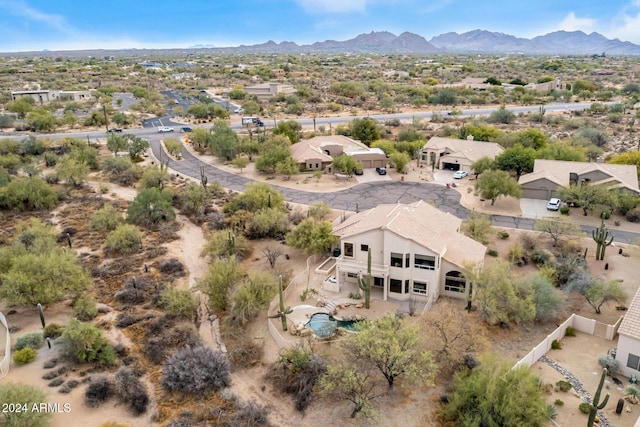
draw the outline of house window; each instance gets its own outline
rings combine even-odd
[[[409,292],[410,281],[409,280],[405,280],[404,293],[404,294],[408,294]]]
[[[314,164],[309,164],[309,167],[307,168],[312,169],[313,165]]]
[[[391,266],[393,267],[397,267],[402,268],[403,262],[403,254],[395,253],[391,252]]]
[[[360,250],[364,252],[367,252],[369,248],[369,246],[364,244],[361,244],[360,246]]]
[[[410,254],[405,254],[405,268],[409,268],[410,266]]]
[[[414,257],[414,267],[416,268],[430,270],[435,270],[435,256],[429,256],[416,254]]]
[[[348,257],[353,257],[354,253],[353,243],[344,243],[344,255]]]
[[[415,294],[419,294],[426,295],[428,290],[427,283],[414,281],[413,284],[413,293]]]
[[[384,278],[382,277],[374,277],[373,284],[374,287],[384,288]]]
[[[456,292],[461,293],[465,293],[466,289],[466,280],[461,272],[455,271],[450,271],[445,276],[445,291]]]
[[[347,272],[347,277],[350,278],[357,278],[358,274],[356,273],[349,272],[348,274]]]
[[[402,293],[402,280],[392,279],[390,279],[390,292],[399,293],[399,294]]]
[[[319,168],[319,164],[317,162],[315,165],[316,170],[317,169]]]
[[[628,357],[627,363],[627,367],[628,367],[635,370],[640,370],[640,357],[636,355],[632,354],[629,354]]]

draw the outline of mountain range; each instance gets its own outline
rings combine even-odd
[[[483,30],[474,30],[460,34],[452,32],[436,36],[429,40],[415,33],[405,32],[397,36],[387,31],[372,32],[344,41],[328,40],[305,45],[301,45],[288,41],[277,43],[270,41],[266,43],[215,49],[233,52],[272,53],[300,53],[304,52],[335,53],[348,52],[371,53],[478,53],[501,54],[548,54],[571,55],[589,55],[605,53],[609,55],[640,55],[640,45],[615,39],[611,40],[596,32],[588,34],[581,31],[558,31],[528,39],[502,33]]]

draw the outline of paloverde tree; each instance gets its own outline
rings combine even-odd
[[[225,205],[225,212],[235,212],[242,209],[251,212],[256,212],[261,209],[268,208],[280,209],[283,205],[284,201],[284,197],[281,193],[265,183],[253,182],[245,187],[244,193],[238,195]]]
[[[532,148],[526,148],[519,144],[517,144],[512,147],[507,148],[504,152],[497,156],[495,160],[497,168],[506,171],[514,171],[516,174],[516,182],[523,173],[531,172],[533,170],[535,155],[535,150]]]
[[[360,161],[356,160],[351,156],[347,154],[343,154],[333,159],[332,164],[335,170],[340,172],[350,177],[351,177],[357,169],[362,169],[362,165]]]
[[[585,182],[579,184],[573,184],[568,187],[558,187],[558,197],[568,203],[581,207],[585,216],[597,206],[605,206],[610,212],[615,205],[617,200],[617,193],[606,187],[601,185],[592,185]]]
[[[149,148],[149,142],[144,139],[131,134],[124,134],[123,137],[127,143],[126,147],[129,154],[132,159],[138,158],[141,154]]]
[[[538,219],[535,223],[535,229],[548,235],[553,240],[553,247],[556,247],[563,236],[576,236],[582,233],[581,232],[580,226],[569,219],[565,217],[558,217],[556,218],[544,218]]]
[[[107,140],[107,147],[115,156],[117,152],[124,151],[127,146],[127,141],[122,134],[115,133],[108,133]]]
[[[321,254],[329,251],[338,240],[338,238],[332,234],[332,226],[330,222],[323,220],[319,221],[312,218],[307,218],[295,227],[286,237],[286,241],[289,246],[301,249],[310,254]]]
[[[370,146],[371,142],[375,141],[380,139],[380,133],[378,129],[378,124],[374,119],[368,118],[362,119],[355,119],[351,122],[350,126],[351,132],[351,136],[353,139],[361,141],[364,145]]]
[[[482,198],[491,200],[491,205],[493,205],[499,196],[510,196],[518,198],[521,196],[521,190],[516,180],[513,179],[507,172],[500,170],[487,170],[480,174],[475,184],[475,190],[479,193]]]
[[[476,178],[485,171],[495,169],[495,160],[487,156],[483,156],[471,165],[471,168],[476,176]]]
[[[237,134],[223,121],[216,121],[211,130],[211,136],[209,139],[209,145],[211,154],[225,161],[229,161],[235,158],[238,152],[238,142],[239,142]]]
[[[175,219],[175,214],[172,204],[172,194],[164,190],[162,191],[154,187],[152,188],[146,188],[139,192],[127,210],[127,220],[132,223],[147,227],[154,226],[161,222]]]
[[[289,120],[285,121],[280,121],[277,126],[273,130],[273,135],[283,135],[287,137],[290,141],[293,144],[297,143],[300,139],[302,128],[301,124],[294,120]]]

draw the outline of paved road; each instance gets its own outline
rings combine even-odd
[[[308,205],[320,200],[335,209],[352,211],[372,208],[380,204],[399,203],[410,203],[420,200],[424,200],[432,203],[441,210],[452,214],[461,219],[467,218],[470,214],[469,210],[460,204],[461,195],[456,191],[445,186],[431,183],[387,181],[359,184],[344,190],[326,193],[310,192],[274,185],[270,185],[281,192],[287,201]],[[183,161],[169,160],[169,167],[179,173],[188,176],[199,179],[201,166],[205,166],[205,172],[210,181],[218,181],[223,187],[236,191],[244,191],[246,185],[254,181],[242,176],[224,171],[202,161],[187,150],[183,150]],[[533,230],[535,223],[534,219],[507,216],[503,215],[490,215],[491,221],[495,227],[515,228]],[[610,230],[615,237],[615,242],[624,243],[632,243],[640,237],[640,233],[629,232],[621,230]],[[150,142],[152,152],[156,158],[160,158],[161,143],[157,134]],[[589,235],[594,227],[582,225],[581,229]],[[163,150],[162,158],[169,158],[168,154]]]

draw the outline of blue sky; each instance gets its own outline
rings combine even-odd
[[[304,44],[330,39],[345,40],[366,32],[387,30],[397,34],[408,31],[421,35],[428,40],[434,36],[451,31],[461,32],[479,29],[501,32],[527,38],[558,30],[581,30],[588,33],[596,31],[608,37],[640,44],[640,0],[541,0],[533,1],[511,0],[494,0],[489,2],[474,0],[206,0],[157,1],[111,0],[100,2],[93,0],[0,0],[0,52],[52,50],[134,48],[163,48],[186,47],[198,44],[214,45],[219,47],[261,43],[270,40],[278,42],[289,41]]]

